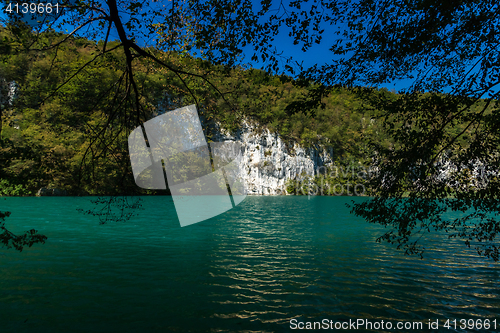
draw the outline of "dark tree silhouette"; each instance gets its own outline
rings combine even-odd
[[[10,216],[11,212],[0,212],[0,229],[3,233],[0,233],[0,242],[4,246],[8,248],[14,248],[19,251],[22,251],[25,246],[31,247],[34,243],[45,243],[47,237],[38,233],[34,228],[20,235],[15,234],[6,229],[5,224],[5,218]]]

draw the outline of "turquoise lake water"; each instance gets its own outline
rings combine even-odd
[[[353,217],[345,205],[352,197],[288,197],[248,197],[236,208],[212,219],[184,228],[179,227],[171,197],[143,197],[144,210],[127,222],[118,222],[101,225],[96,217],[77,213],[76,208],[90,209],[92,205],[89,197],[0,198],[0,211],[12,211],[5,224],[14,232],[34,228],[48,236],[47,242],[19,252],[0,248],[0,332],[292,332],[291,321],[308,322],[327,320],[342,322],[359,319],[389,322],[424,322],[424,331],[439,331],[427,329],[428,320],[439,320],[441,325],[448,319],[497,320],[496,329],[476,331],[500,332],[500,266],[468,249],[460,242],[438,235],[430,237],[424,260],[405,256],[391,245],[374,242],[384,229]],[[393,326],[392,330],[360,328],[358,332],[402,332]],[[440,332],[471,332],[475,329],[459,329],[438,328]]]

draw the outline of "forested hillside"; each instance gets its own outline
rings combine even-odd
[[[37,14],[22,18],[9,14],[0,33],[1,128],[0,133],[0,190],[2,195],[30,194],[42,187],[58,188],[72,194],[142,193],[132,180],[126,141],[131,130],[162,112],[195,103],[204,123],[207,138],[211,140],[214,121],[227,130],[235,131],[244,120],[281,134],[279,152],[286,151],[292,159],[297,156],[289,144],[298,143],[305,146],[319,143],[332,148],[336,165],[372,165],[376,171],[367,183],[373,198],[352,204],[352,213],[370,222],[390,228],[380,239],[394,244],[412,254],[424,252],[418,243],[423,232],[444,231],[471,246],[471,240],[481,243],[477,251],[498,261],[500,248],[497,244],[500,184],[500,116],[500,61],[497,38],[500,21],[498,1],[429,2],[420,0],[400,2],[361,1],[268,1],[204,1],[172,2],[172,6],[135,0],[79,1],[66,6],[64,15],[36,22]],[[302,168],[287,169],[290,190],[295,191]],[[262,151],[254,145],[271,167],[277,155]],[[254,163],[256,180],[262,175],[260,163]],[[244,67],[247,61],[269,72]],[[398,94],[383,90],[382,86],[394,86]],[[461,213],[452,221],[444,212]],[[306,180],[323,183],[325,176]],[[330,179],[335,185],[350,179]],[[45,5],[29,6],[33,13]]]
[[[138,75],[135,83],[146,105],[140,118],[120,117],[119,109],[134,107],[124,97],[127,78],[121,69],[125,58],[121,51],[113,50],[119,42],[107,43],[107,54],[91,63],[102,43],[51,32],[35,35],[30,30],[1,28],[0,33],[2,96],[3,95],[0,158],[0,195],[33,195],[41,186],[63,189],[72,194],[100,194],[133,193],[141,190],[134,185],[128,158],[127,137],[132,129],[161,112],[197,102],[200,114],[207,124],[214,120],[224,128],[234,132],[243,119],[278,132],[286,139],[306,146],[316,143],[332,147],[339,162],[355,159],[359,161],[367,160],[372,152],[367,144],[370,140],[388,148],[391,144],[377,125],[377,110],[353,93],[339,86],[326,87],[284,76],[272,76],[260,70],[244,68],[229,68],[208,63],[184,54],[165,53],[151,50],[159,59],[178,69],[188,69],[200,77],[178,76],[149,62],[138,62],[135,69]],[[366,89],[365,93],[396,100],[396,95],[384,90]],[[17,88],[15,96],[8,96],[14,81]],[[210,126],[206,126],[206,135],[210,139]],[[319,104],[317,96],[322,96]]]

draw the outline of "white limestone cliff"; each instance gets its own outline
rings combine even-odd
[[[297,143],[287,142],[277,133],[271,133],[268,129],[256,126],[244,121],[240,129],[233,136],[222,129],[218,128],[215,133],[214,141],[238,141],[242,147],[242,156],[240,168],[240,175],[247,185],[248,195],[281,195],[286,194],[285,187],[288,179],[294,179],[303,175],[313,176],[319,172],[321,168],[330,165],[333,161],[333,150],[320,147],[304,148]]]

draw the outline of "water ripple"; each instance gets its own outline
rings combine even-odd
[[[170,197],[149,197],[145,199],[145,212],[127,223],[100,225],[94,219],[76,213],[76,208],[90,208],[88,198],[8,198],[1,209],[14,212],[8,222],[14,229],[23,230],[35,228],[49,236],[47,244],[19,253],[5,250],[1,257],[0,319],[6,332],[138,332],[289,332],[291,319],[307,321],[363,319],[393,321],[421,321],[425,323],[430,319],[495,319],[500,313],[499,266],[481,258],[458,242],[439,235],[430,235],[425,260],[404,256],[389,245],[374,242],[384,229],[351,217],[344,205],[349,198],[249,197],[238,207],[220,216],[193,226],[179,228]]]

